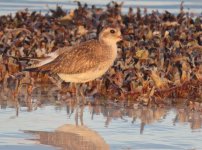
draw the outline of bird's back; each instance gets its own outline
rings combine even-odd
[[[58,73],[73,74],[82,73],[87,71],[93,68],[98,67],[100,63],[108,60],[109,59],[110,59],[108,54],[109,54],[108,50],[109,48],[108,47],[101,44],[100,43],[98,40],[92,40],[85,42],[75,46],[72,48],[66,51],[61,54],[56,58],[52,61],[38,68],[41,71],[46,71],[44,72],[50,71],[53,73]]]

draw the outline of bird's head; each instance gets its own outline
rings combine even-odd
[[[99,41],[103,41],[103,42],[111,44],[115,44],[120,41],[122,40],[122,38],[120,28],[116,27],[105,27],[107,28],[103,28],[99,34]]]

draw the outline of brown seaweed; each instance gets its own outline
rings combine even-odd
[[[57,6],[55,10],[50,10],[51,13],[44,15],[37,12],[30,12],[27,10],[17,12],[14,16],[9,15],[5,16],[0,16],[0,62],[0,81],[4,83],[14,75],[17,75],[25,67],[29,65],[28,58],[35,58],[42,57],[48,53],[54,51],[58,48],[65,46],[70,46],[96,37],[97,31],[99,27],[111,24],[118,24],[121,28],[123,35],[123,40],[119,45],[118,57],[113,67],[101,78],[91,82],[84,84],[86,96],[102,96],[107,99],[128,100],[149,105],[153,103],[159,105],[174,104],[178,101],[171,101],[170,98],[185,98],[193,101],[197,101],[201,102],[202,94],[201,90],[202,84],[202,21],[200,16],[193,17],[184,11],[182,2],[180,6],[180,11],[177,16],[167,11],[160,13],[156,10],[149,14],[145,8],[144,14],[139,7],[135,13],[133,8],[129,8],[128,14],[122,14],[121,10],[123,3],[112,2],[108,4],[106,10],[92,6],[91,9],[88,5],[77,2],[79,7],[68,12],[63,8]],[[31,73],[30,78],[34,78],[35,83],[47,82],[51,81],[46,76],[35,73]],[[75,89],[71,86],[66,86],[59,91],[62,93],[69,93],[70,96],[74,95]],[[35,85],[32,81],[27,87],[28,98],[33,91]],[[14,79],[13,83],[20,80],[20,84],[23,84],[22,76],[20,79]]]

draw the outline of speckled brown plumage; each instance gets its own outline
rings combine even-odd
[[[51,62],[45,65],[38,68],[39,70],[44,71],[50,71],[53,73],[58,73],[73,74],[82,73],[88,70],[98,66],[101,63],[110,58],[109,57],[107,54],[109,54],[109,53],[108,49],[110,48],[105,46],[103,49],[97,40],[92,40],[84,43],[75,47],[72,49],[62,53],[61,55]],[[99,52],[102,51],[102,53]]]
[[[101,76],[102,75],[112,66],[117,54],[117,48],[116,43],[121,40],[121,34],[119,29],[117,28],[105,28],[100,32],[99,37],[97,40],[91,40],[74,46],[70,48],[69,47],[65,47],[61,49],[59,49],[60,53],[55,54],[59,55],[46,63],[37,66],[37,64],[34,66],[35,70],[42,72],[50,72],[51,74],[55,74],[59,75],[60,78],[67,82],[78,82],[80,83],[89,81]]]

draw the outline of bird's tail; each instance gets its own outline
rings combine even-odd
[[[21,71],[25,71],[36,72],[40,72],[41,71],[37,68],[26,68]]]
[[[45,70],[40,68],[42,67],[26,67],[28,68],[24,68],[22,71],[36,72],[45,73],[50,73],[50,70]]]
[[[21,71],[23,71],[36,72],[45,73],[49,73],[51,71],[47,70],[43,70],[39,68],[26,68]]]

